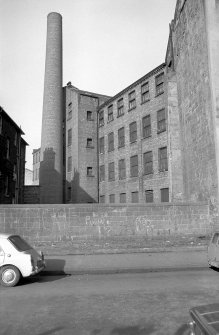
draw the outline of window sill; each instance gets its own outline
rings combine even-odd
[[[107,123],[107,124],[113,121],[114,121],[114,117],[112,120],[108,120]]]
[[[168,168],[167,170],[159,170],[159,173],[163,173],[168,172]]]
[[[150,99],[144,101],[142,101],[141,104],[142,105],[150,101]]]
[[[100,128],[104,126],[104,123],[100,125],[99,123],[99,128]]]
[[[87,175],[88,178],[92,178],[96,176],[93,175]]]
[[[109,182],[114,182],[116,180],[114,179],[110,180],[107,181]]]
[[[163,91],[159,93],[156,93],[155,97],[157,97],[163,94],[165,92]]]
[[[127,111],[129,112],[137,108],[135,107],[137,106],[131,108]]]
[[[142,140],[147,139],[152,137],[152,135],[147,135],[149,136],[142,137]]]
[[[166,129],[162,130],[157,130],[157,134],[158,134],[162,133],[166,131]]]
[[[117,115],[117,119],[118,118],[124,115],[124,112],[123,114]]]
[[[149,176],[154,174],[154,171],[151,172],[142,174],[144,175],[142,176]]]
[[[125,148],[125,145],[121,146],[118,146],[118,150],[119,149]]]
[[[137,143],[137,140],[130,142],[130,145]]]
[[[87,119],[87,121],[94,121],[94,119]]]
[[[94,149],[94,146],[86,146],[86,149]]]

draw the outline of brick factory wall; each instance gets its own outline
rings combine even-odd
[[[211,233],[213,225],[213,221],[210,215],[209,207],[207,203],[200,203],[194,204],[190,203],[176,204],[169,204],[138,205],[140,204],[115,205],[84,204],[66,205],[0,205],[0,232],[16,233],[20,234],[32,243],[47,242],[47,244],[58,242],[72,241],[80,246],[85,245],[97,240],[110,242],[114,241],[129,240],[131,244],[140,238],[148,239],[155,238],[181,236],[189,235],[198,236]]]
[[[28,185],[24,186],[24,204],[39,204],[40,202],[40,186],[36,185]]]

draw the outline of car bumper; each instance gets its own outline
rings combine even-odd
[[[46,266],[45,262],[39,267],[36,266],[32,272],[31,275],[34,275],[39,273],[44,270]]]

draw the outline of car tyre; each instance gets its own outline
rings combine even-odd
[[[21,277],[20,271],[14,266],[12,265],[5,265],[7,266],[3,266],[0,270],[0,284],[3,286],[9,287],[13,287],[13,286],[17,285]]]

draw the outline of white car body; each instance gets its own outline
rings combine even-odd
[[[210,242],[208,246],[208,262],[210,266],[214,267],[219,268],[219,232],[217,231],[215,232],[214,232],[211,238]]]

